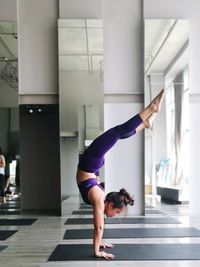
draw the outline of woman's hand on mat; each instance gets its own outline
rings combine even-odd
[[[108,259],[109,261],[109,259],[113,259],[115,256],[112,254],[107,253],[103,251],[98,251],[100,252],[96,253],[96,257]]]
[[[106,244],[102,244],[101,243],[100,248],[110,248],[114,247],[114,245],[109,243],[104,243]]]

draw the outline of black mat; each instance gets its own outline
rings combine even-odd
[[[145,217],[141,218],[121,217],[117,218],[106,218],[105,221],[106,224],[180,224],[180,222],[174,219],[169,217],[155,218],[149,218]],[[66,220],[65,224],[71,225],[78,224],[93,224],[93,218],[71,218]]]
[[[81,206],[78,208],[82,209],[86,209],[90,210],[94,208],[90,205],[84,205],[86,206]]]
[[[200,260],[200,244],[117,244],[111,249],[106,249],[107,252],[115,255],[114,260],[164,260]],[[58,245],[50,256],[48,261],[82,261],[86,260],[88,261],[92,260],[101,261],[105,259],[94,258],[92,245],[86,244],[72,244],[68,245],[62,244],[64,245]]]
[[[200,230],[199,230],[195,228],[183,227],[179,228],[175,227],[169,227],[165,228],[122,228],[104,229],[103,239],[104,238],[166,238],[171,237],[169,238],[176,237],[200,237]],[[75,229],[71,230],[66,230],[64,235],[64,239],[91,239],[93,235],[93,229],[81,229],[83,230],[78,229],[74,230]]]
[[[6,248],[8,247],[6,246],[0,246],[0,253],[2,251]]]
[[[20,205],[16,204],[4,204],[0,206],[0,209],[20,209]]]
[[[81,215],[89,215],[93,214],[93,210],[91,209],[92,210],[88,209],[90,210],[80,209],[82,210],[76,210],[72,212],[72,214]]]
[[[21,214],[21,210],[19,209],[0,209],[0,215],[20,215]]]
[[[0,240],[2,241],[7,239],[11,236],[17,232],[18,231],[12,230],[0,230]]]
[[[72,214],[81,215],[89,215],[93,214],[93,210],[91,209],[81,208],[80,210],[76,210],[72,212]],[[145,214],[163,214],[163,213],[157,210],[145,210]]]
[[[38,219],[27,219],[23,218],[25,219],[0,219],[0,223],[1,227],[3,225],[13,225],[11,226],[20,225],[31,225]]]
[[[89,215],[93,214],[93,210],[91,209],[87,209],[87,210],[83,208],[82,209],[73,211],[72,214],[83,215]],[[145,214],[163,214],[163,213],[157,210],[145,210]]]

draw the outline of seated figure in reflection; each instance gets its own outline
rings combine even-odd
[[[123,209],[128,205],[134,205],[134,200],[126,190],[122,189],[118,192],[110,192],[106,196],[103,189],[99,183],[97,177],[99,170],[104,163],[104,156],[116,143],[120,139],[125,139],[146,128],[150,128],[156,115],[160,109],[162,101],[164,97],[164,90],[163,88],[153,100],[145,109],[124,123],[116,126],[108,130],[94,140],[84,153],[79,161],[76,179],[80,192],[85,203],[93,206],[94,227],[93,240],[94,256],[107,259],[113,259],[115,255],[107,253],[100,249],[108,247],[112,247],[112,244],[101,244],[103,234],[104,224],[104,214],[108,217],[112,217],[122,212]]]

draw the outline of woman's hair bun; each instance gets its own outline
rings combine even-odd
[[[124,202],[126,206],[128,205],[132,205],[130,206],[134,205],[134,198],[130,196],[130,194],[125,190],[127,189],[122,188],[122,190],[121,188],[119,192],[124,198]]]

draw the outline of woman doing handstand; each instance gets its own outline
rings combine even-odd
[[[96,257],[101,257],[107,259],[113,259],[115,256],[99,249],[113,246],[110,244],[101,244],[103,234],[104,224],[104,214],[108,217],[112,217],[120,213],[126,205],[134,205],[134,200],[125,189],[122,189],[118,192],[111,192],[106,195],[105,194],[97,179],[97,174],[104,163],[104,156],[114,145],[118,140],[127,138],[133,135],[137,132],[145,128],[150,128],[157,112],[160,110],[161,104],[164,97],[164,88],[145,109],[124,123],[116,126],[108,130],[94,140],[84,153],[79,161],[76,179],[77,179],[77,183],[84,202],[93,206],[94,227],[93,238],[93,243],[94,253]]]

